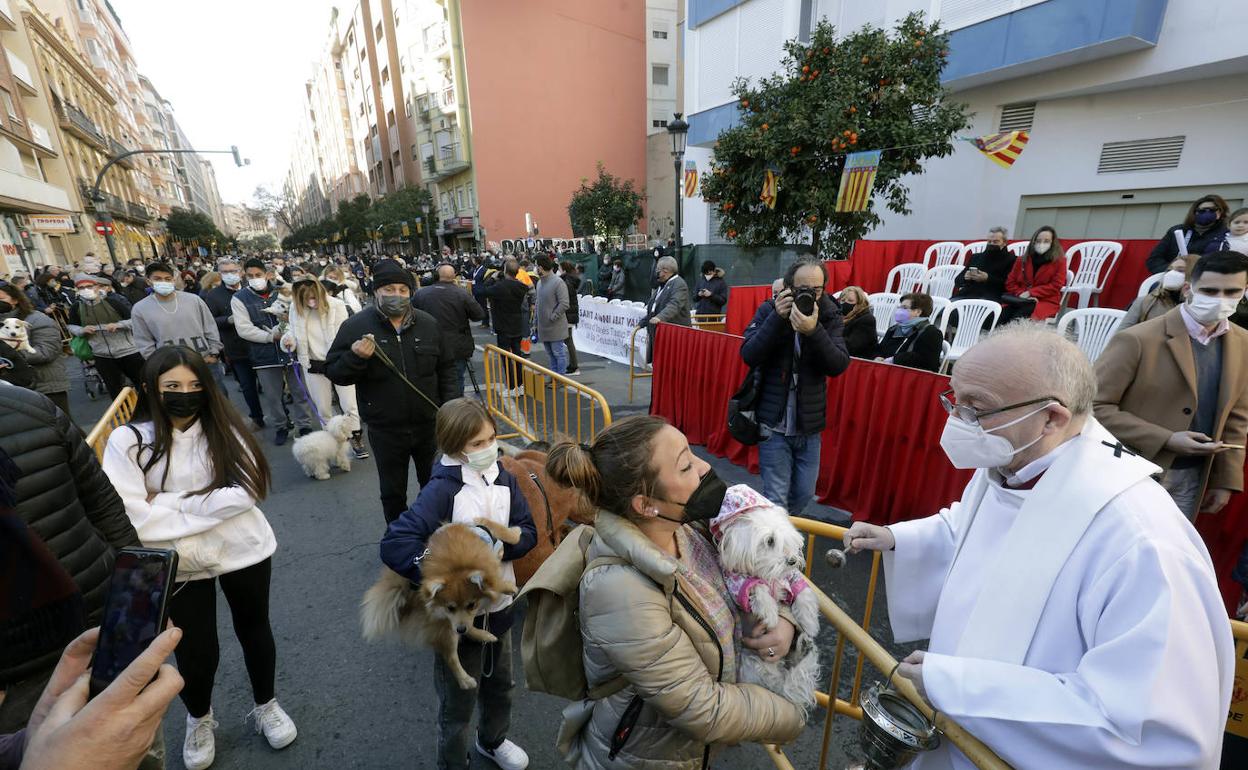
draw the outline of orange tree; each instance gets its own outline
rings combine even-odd
[[[701,195],[719,211],[721,235],[748,247],[809,240],[815,254],[842,255],[880,221],[874,198],[863,212],[837,213],[834,206],[847,153],[884,148],[874,190],[891,212],[909,214],[906,175],[921,173],[925,158],[951,155],[955,133],[969,125],[965,106],[949,101],[939,79],[948,51],[948,38],[936,24],[926,25],[918,12],[903,19],[891,33],[867,26],[838,41],[826,20],[813,30],[809,44],[788,40],[780,72],[755,84],[743,79],[733,84],[742,120],[718,136],[710,173],[703,175]],[[768,168],[779,176],[776,206],[771,210],[759,199]]]

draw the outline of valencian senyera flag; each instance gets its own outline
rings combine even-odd
[[[865,210],[871,197],[875,178],[878,170],[881,152],[877,150],[852,153],[847,155],[835,207],[836,212],[856,212]]]
[[[698,174],[696,162],[692,160],[685,161],[684,180],[684,196],[690,199],[696,195],[698,188]]]
[[[989,158],[1004,168],[1009,168],[1016,160],[1029,140],[1029,135],[1027,131],[1013,131],[978,137],[970,141]]]
[[[760,199],[769,209],[774,209],[776,205],[778,184],[778,176],[776,172],[773,168],[768,168],[765,172]]]

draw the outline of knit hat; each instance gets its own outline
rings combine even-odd
[[[373,270],[373,287],[374,291],[386,285],[401,283],[407,286],[410,290],[412,286],[412,278],[410,273],[393,260],[386,259],[378,262]]]
[[[710,530],[714,540],[718,543],[722,536],[724,530],[730,526],[733,521],[751,509],[779,507],[746,484],[739,484],[728,487],[718,515],[710,521]]]

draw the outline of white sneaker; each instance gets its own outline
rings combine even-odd
[[[248,718],[254,718],[257,732],[263,734],[273,749],[283,749],[297,738],[297,728],[275,699],[263,705],[258,705],[248,714]]]
[[[485,749],[477,738],[474,743],[476,751],[493,762],[504,770],[525,770],[529,763],[529,757],[518,745],[506,739],[497,748],[492,751]]]
[[[215,757],[215,739],[213,731],[218,725],[211,710],[204,717],[197,719],[189,715],[186,720],[187,726],[183,749],[183,761],[187,770],[204,770],[213,764]]]

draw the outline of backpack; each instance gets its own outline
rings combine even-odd
[[[621,674],[593,688],[589,687],[584,671],[582,639],[579,626],[579,585],[583,574],[600,566],[629,563],[616,556],[599,557],[586,564],[585,555],[594,534],[592,526],[580,525],[568,535],[528,581],[517,598],[528,596],[528,603],[523,626],[521,649],[527,689],[572,700],[598,700],[619,692],[628,685]]]

